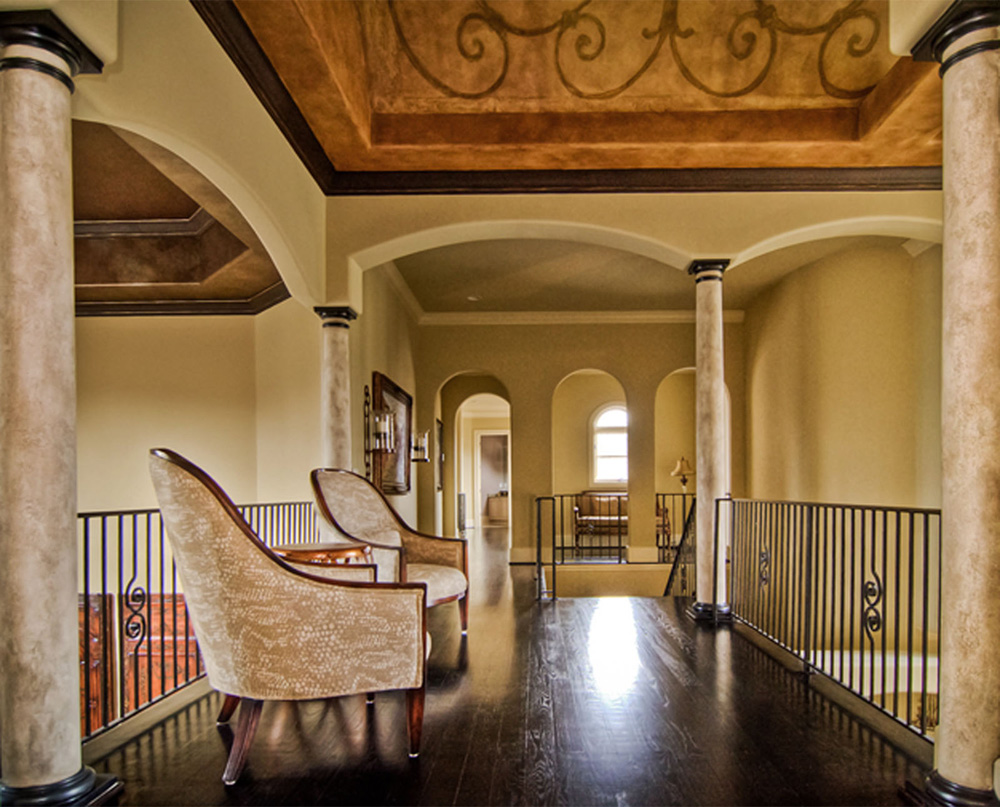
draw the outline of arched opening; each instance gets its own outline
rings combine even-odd
[[[555,389],[552,399],[552,450],[553,492],[569,494],[594,489],[625,491],[627,486],[627,408],[624,388],[613,375],[599,370],[579,370],[565,377]],[[602,466],[598,448],[598,435],[603,433],[601,448],[607,463]]]
[[[438,531],[448,535],[463,535],[475,539],[469,543],[474,558],[479,540],[489,528],[490,547],[503,550],[505,564],[510,543],[511,439],[511,408],[507,391],[503,384],[492,375],[469,372],[452,377],[439,390],[437,412],[437,488],[435,506],[435,524]]]

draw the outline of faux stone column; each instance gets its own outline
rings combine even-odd
[[[940,721],[935,742],[935,769],[926,782],[928,796],[943,804],[994,804],[993,762],[1000,756],[1000,116],[1000,38],[1000,7],[995,2],[954,4],[914,49],[914,57],[942,61],[944,104],[944,199],[942,385],[942,523],[940,672]]]
[[[356,312],[348,307],[318,307],[314,309],[322,320],[323,350],[321,381],[322,388],[321,399],[322,415],[323,463],[325,467],[352,469],[350,357],[349,334],[349,323],[358,317]]]
[[[696,471],[698,475],[698,489],[696,509],[696,602],[689,613],[698,621],[728,621],[731,617],[726,590],[726,542],[723,535],[715,552],[715,500],[726,495],[726,471],[729,461],[727,453],[725,406],[722,282],[724,272],[729,263],[728,259],[694,260],[687,271],[695,277],[696,291]]]
[[[0,13],[0,497],[0,736],[0,804],[79,804],[107,796],[121,787],[114,778],[100,777],[82,765],[80,734],[80,689],[76,515],[76,399],[70,99],[74,76],[83,65],[95,73],[101,65],[52,14]]]

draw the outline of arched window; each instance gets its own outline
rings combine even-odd
[[[596,412],[592,422],[592,482],[596,484],[604,484],[626,482],[628,478],[628,438],[627,431],[628,419],[626,407],[620,404],[614,404],[602,408]]]

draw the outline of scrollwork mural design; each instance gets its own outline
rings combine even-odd
[[[591,100],[603,100],[615,97],[636,83],[656,61],[665,43],[669,41],[671,54],[683,78],[702,92],[718,98],[734,98],[752,93],[770,74],[778,48],[779,36],[823,36],[818,55],[818,75],[825,92],[832,97],[850,99],[864,97],[873,87],[851,89],[837,85],[827,73],[827,59],[833,39],[849,22],[858,21],[868,28],[867,36],[861,33],[850,34],[846,44],[846,55],[859,59],[872,51],[880,35],[880,21],[874,13],[863,6],[864,0],[852,0],[838,9],[822,24],[811,26],[795,26],[782,19],[776,6],[763,0],[755,0],[753,8],[737,16],[730,27],[726,39],[727,51],[735,62],[745,62],[764,48],[767,56],[759,71],[741,86],[729,89],[712,86],[698,77],[681,52],[677,42],[697,36],[695,29],[681,27],[678,16],[682,0],[663,0],[658,27],[641,29],[641,37],[653,43],[648,55],[624,81],[606,89],[588,90],[580,87],[567,72],[566,56],[570,51],[580,63],[597,62],[607,47],[607,29],[600,17],[589,9],[593,0],[584,0],[546,25],[529,28],[514,25],[486,0],[478,0],[476,8],[461,19],[455,33],[458,54],[469,63],[481,62],[490,47],[500,49],[497,73],[488,84],[480,89],[462,90],[433,72],[416,53],[407,39],[395,0],[388,0],[388,8],[399,44],[413,66],[426,81],[447,96],[466,99],[479,99],[491,95],[505,83],[510,66],[510,37],[536,38],[555,34],[553,57],[554,66],[562,86],[576,97]],[[565,45],[570,38],[573,47]]]

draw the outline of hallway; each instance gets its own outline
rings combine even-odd
[[[381,694],[370,711],[360,696],[325,702],[267,705],[241,782],[227,790],[220,781],[229,729],[217,731],[214,720],[221,699],[213,694],[161,724],[94,766],[117,774],[126,785],[121,804],[143,805],[416,804],[720,804],[897,804],[904,781],[919,781],[924,773],[917,764],[805,686],[764,653],[734,633],[699,629],[683,614],[683,603],[658,599],[581,599],[535,604],[531,567],[506,566],[506,530],[491,530],[483,538],[470,533],[471,600],[469,637],[461,640],[455,604],[435,608],[428,619],[433,640],[421,758],[412,764],[407,758],[402,694]]]

